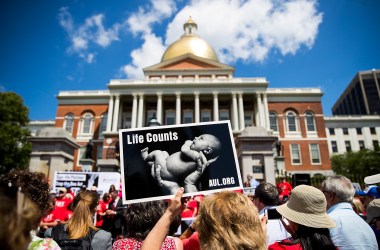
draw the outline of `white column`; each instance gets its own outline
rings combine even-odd
[[[116,97],[115,102],[115,106],[113,114],[112,131],[113,132],[117,132],[118,122],[119,113],[120,105],[120,96],[118,95],[114,96]]]
[[[144,96],[145,95],[141,94],[139,96],[138,114],[137,127],[139,128],[143,127],[143,119],[144,113],[143,115],[144,109]]]
[[[176,93],[176,124],[181,124],[181,95],[180,93]]]
[[[236,93],[232,93],[232,124],[233,130],[237,130],[239,129],[238,122],[238,111],[237,104]]]
[[[200,121],[200,107],[199,98],[199,94],[197,91],[195,94],[194,92],[195,100],[194,98],[195,108],[195,123],[199,123]]]
[[[254,107],[254,111],[255,121],[254,123],[257,128],[259,125],[259,119],[258,108],[257,103]]]
[[[133,94],[132,112],[131,123],[131,128],[136,128],[137,114],[137,94]]]
[[[213,120],[215,121],[219,121],[219,113],[218,98],[218,93],[213,93]]]
[[[110,97],[108,109],[107,122],[106,131],[111,131],[112,122],[113,116],[114,100],[114,96],[112,95],[110,95]]]
[[[269,111],[268,107],[267,94],[265,93],[263,93],[264,110],[265,122],[265,127],[268,131],[270,129],[269,116]]]
[[[157,111],[156,118],[159,123],[162,124],[162,95],[161,93],[157,93]]]
[[[261,98],[261,93],[258,93],[256,94],[257,98],[257,105],[259,116],[258,114],[259,119],[257,125],[259,127],[263,127],[263,118],[262,113],[263,113],[262,109]]]
[[[243,99],[242,92],[238,93],[238,97],[239,113],[238,111],[239,115],[240,130],[244,130],[245,128],[244,110]]]

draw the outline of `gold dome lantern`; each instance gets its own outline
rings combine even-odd
[[[197,29],[197,25],[190,17],[188,21],[184,24],[184,28],[185,34],[181,36],[181,38],[170,45],[165,52],[162,57],[161,62],[163,62],[188,53],[192,54],[199,57],[217,61],[219,62],[218,58],[214,50],[206,41],[201,38],[195,33]]]

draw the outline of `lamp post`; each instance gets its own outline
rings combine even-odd
[[[149,127],[153,127],[162,125],[157,121],[157,119],[155,113],[152,114],[154,115],[150,118],[149,119],[149,120],[146,126]]]

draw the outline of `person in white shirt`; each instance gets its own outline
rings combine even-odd
[[[275,209],[278,204],[279,196],[277,187],[269,183],[262,183],[256,187],[253,202],[259,211],[259,216],[261,217],[265,215],[265,210],[272,210],[276,211]],[[280,220],[280,218],[272,219],[274,218],[268,218],[266,240],[268,246],[276,242],[276,241],[280,241],[290,237],[290,234],[286,230]]]

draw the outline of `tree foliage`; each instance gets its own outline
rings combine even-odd
[[[333,171],[338,174],[346,176],[349,175],[359,175],[366,176],[380,173],[380,152],[379,147],[376,146],[374,149],[365,149],[355,152],[348,152],[344,154],[339,154],[335,155],[331,158],[332,166]]]
[[[15,168],[24,169],[28,167],[30,154],[32,147],[31,143],[26,139],[30,134],[29,130],[25,127],[29,121],[28,116],[29,112],[28,108],[24,105],[23,100],[20,96],[12,92],[0,92],[0,169],[0,174],[5,173]]]

